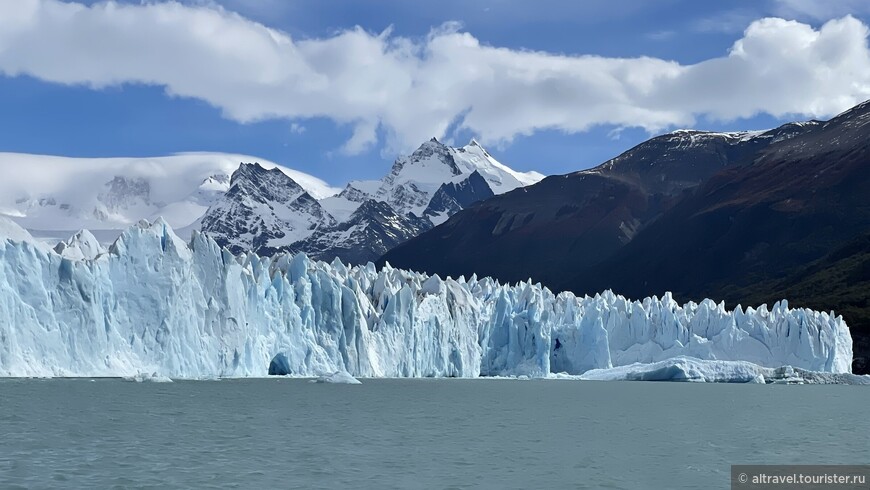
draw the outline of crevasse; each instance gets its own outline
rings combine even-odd
[[[356,267],[312,261],[302,254],[260,258],[253,254],[234,256],[206,236],[195,232],[189,244],[178,238],[163,220],[131,226],[107,251],[94,259],[65,256],[29,241],[12,238],[0,241],[0,376],[128,376],[144,372],[173,377],[266,376],[270,370],[307,377],[339,372],[365,377],[467,377],[501,375],[545,376],[551,373],[581,374],[589,370],[655,362],[683,355],[708,360],[748,361],[766,367],[789,365],[813,371],[850,372],[853,347],[847,324],[832,313],[789,308],[787,303],[730,311],[710,300],[679,306],[669,294],[633,302],[609,291],[590,297],[554,293],[530,282],[507,286],[489,278],[447,279],[392,268]]]

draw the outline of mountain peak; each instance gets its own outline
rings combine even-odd
[[[494,159],[488,152],[475,138],[471,138],[468,144],[460,149],[460,151],[470,152],[469,153],[482,155],[484,157],[490,159]]]
[[[294,192],[305,191],[292,177],[281,171],[278,167],[268,168],[264,167],[257,162],[253,163],[241,163],[230,178],[230,187],[234,187],[243,182],[252,184],[257,187],[270,186],[275,186],[286,187],[290,189]]]
[[[269,169],[265,168],[258,162],[240,162],[239,167],[232,173],[230,181],[230,185],[235,184],[238,179],[245,178],[249,180],[258,176],[273,174],[284,174],[277,167]]]
[[[308,192],[293,179],[279,168],[267,169],[257,163],[242,163],[232,176],[230,189],[207,210],[201,221],[201,230],[210,235],[222,246],[226,246],[234,253],[249,251],[266,254],[272,254],[309,235],[318,227],[335,225],[335,221]]]
[[[450,147],[433,138],[419,146],[416,150],[406,157],[399,157],[394,164],[393,171],[402,169],[409,166],[420,167],[431,167],[433,164],[439,167],[446,165],[450,170],[450,175],[457,175],[461,172],[456,168],[452,152]]]
[[[230,189],[228,193],[230,196],[241,193],[251,196],[256,196],[265,201],[275,200],[281,202],[286,202],[296,198],[300,194],[306,192],[296,181],[276,167],[269,169],[262,166],[257,162],[252,163],[241,163],[239,167],[232,175],[230,181]]]
[[[412,154],[412,155],[416,154],[420,152],[424,152],[428,153],[432,151],[442,151],[450,147],[434,137],[429,140],[422,143]]]

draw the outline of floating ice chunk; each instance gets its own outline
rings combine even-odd
[[[168,377],[164,376],[155,372],[150,374],[144,373],[138,373],[134,375],[130,376],[123,377],[124,381],[140,382],[172,383],[172,380]]]
[[[318,377],[317,379],[310,381],[316,383],[346,384],[362,384],[361,382],[346,372],[338,371],[328,375]]]
[[[577,377],[563,374],[552,376],[558,379],[572,378],[574,379],[603,381],[664,381],[775,384],[853,384],[866,385],[870,384],[870,376],[860,376],[847,373],[830,373],[814,372],[788,366],[776,368],[768,368],[744,361],[705,360],[682,356],[652,363],[639,363],[611,368],[590,370]]]
[[[639,363],[606,369],[595,369],[582,374],[580,378],[586,380],[618,380],[641,381],[678,381],[701,382],[728,382],[739,383],[756,382],[759,376],[763,376],[764,368],[746,361],[732,361],[702,360],[689,357],[677,357],[653,363]]]

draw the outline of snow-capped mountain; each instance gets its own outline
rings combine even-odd
[[[433,137],[410,155],[396,160],[389,174],[383,178],[380,186],[374,194],[375,198],[389,203],[394,209],[401,213],[411,212],[418,216],[423,216],[432,198],[444,183],[460,183],[476,172],[483,177],[493,194],[501,194],[522,186],[528,185],[541,180],[544,176],[534,172],[526,173],[516,172],[498,162],[474,140],[464,147],[454,148],[443,144]]]
[[[346,220],[333,226],[318,229],[308,238],[292,245],[289,249],[306,253],[314,259],[330,261],[337,257],[346,263],[363,264],[379,257],[399,244],[431,228],[432,224],[426,217],[418,217],[412,214],[399,214],[387,203],[367,198]]]
[[[229,190],[208,209],[201,221],[201,229],[212,236],[222,246],[227,247],[235,253],[251,250],[266,254],[273,253],[307,237],[319,228],[335,225],[337,221],[324,210],[317,200],[290,177],[278,168],[267,169],[256,163],[251,164],[243,163],[232,175]]]
[[[288,205],[276,200],[295,195],[300,191],[291,178],[275,179],[269,192],[258,194],[257,205],[250,205],[250,193],[228,192],[212,205],[202,222],[201,230],[235,251],[251,250],[264,255],[272,254],[277,250],[302,251],[323,261],[338,257],[347,262],[362,263],[376,259],[397,245],[444,221],[450,216],[473,203],[539,180],[541,174],[516,172],[498,162],[475,141],[464,147],[454,148],[443,144],[433,138],[408,156],[398,158],[387,175],[382,180],[352,181],[337,195],[325,198],[316,203],[305,200],[304,205]],[[243,170],[251,167],[242,166],[232,177],[234,183],[247,182],[257,175]],[[258,188],[261,184],[255,181],[245,185],[252,189]]]
[[[325,208],[340,220],[348,215],[348,221],[333,227],[320,230],[307,241],[293,245],[290,250],[303,251],[325,261],[337,256],[346,262],[361,263],[376,259],[396,246],[443,222],[457,212],[478,201],[539,181],[543,176],[535,172],[519,173],[498,162],[474,140],[464,147],[451,147],[432,138],[411,154],[397,159],[388,174],[379,181],[356,181],[349,183],[339,195],[322,201]]]
[[[281,167],[274,163],[244,155],[213,153],[188,153],[152,158],[75,158],[0,152],[0,214],[8,217],[37,236],[62,239],[83,228],[91,229],[103,242],[110,242],[126,227],[143,219],[153,219],[160,216],[185,235],[196,228],[205,211],[229,190],[231,175],[242,161],[259,161],[264,168],[279,168],[315,198],[321,199],[339,192],[318,179],[304,173]]]
[[[394,163],[389,173],[380,180],[352,181],[336,196],[325,199],[322,203],[327,210],[340,220],[349,216],[357,207],[368,199],[386,202],[399,214],[413,213],[417,216],[427,216],[435,225],[442,221],[440,214],[456,205],[441,201],[443,196],[439,197],[430,211],[428,207],[443,186],[470,186],[457,201],[461,208],[479,200],[540,181],[544,176],[536,172],[518,172],[498,162],[475,140],[462,147],[451,147],[432,138],[408,156],[399,157]],[[478,198],[469,201],[470,195]],[[472,177],[475,173],[483,179]],[[483,189],[483,182],[488,190]],[[442,190],[451,193],[449,189]]]
[[[200,229],[233,251],[251,250],[266,255],[279,250],[304,251],[323,260],[338,257],[355,263],[374,260],[393,247],[446,220],[450,216],[473,203],[541,179],[540,173],[519,173],[499,163],[475,141],[457,149],[431,139],[409,156],[398,158],[383,180],[351,181],[341,192],[315,177],[250,156],[212,153],[189,153],[153,158],[72,158],[22,154],[0,153],[0,170],[6,177],[0,184],[0,215],[10,218],[37,237],[69,249],[68,254],[89,253],[93,251],[86,239],[106,244],[114,240],[124,228],[143,219],[153,220],[161,216],[183,236]],[[57,243],[80,229],[95,230],[72,245]]]

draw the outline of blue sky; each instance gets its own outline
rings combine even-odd
[[[215,151],[251,154],[313,174],[337,186],[351,179],[381,177],[397,154],[408,151],[432,133],[460,145],[478,136],[498,159],[516,169],[558,174],[591,167],[658,133],[683,126],[711,130],[762,129],[790,120],[829,116],[869,97],[866,36],[869,8],[857,1],[812,2],[800,0],[709,2],[669,0],[550,1],[452,0],[441,2],[408,1],[262,0],[193,1],[147,10],[138,0],[129,4],[128,18],[100,3],[83,15],[64,17],[55,0],[0,0],[0,19],[34,8],[63,18],[63,30],[47,22],[20,22],[22,32],[0,42],[0,151],[80,156],[151,156],[187,151]],[[316,95],[287,94],[286,86],[329,85]],[[264,26],[279,32],[277,47],[251,33]],[[184,37],[200,24],[211,33],[203,37]],[[307,40],[312,45],[295,61],[293,48]],[[728,55],[743,38],[746,56]],[[766,16],[799,23],[759,23]],[[389,82],[408,73],[409,82],[392,87]],[[382,91],[370,104],[365,87]],[[220,12],[215,16],[196,16],[202,9]],[[347,43],[331,47],[327,41],[347,38]],[[179,23],[164,23],[167,16],[178,16]],[[392,69],[396,77],[376,78]],[[170,39],[175,44],[159,44],[158,38]],[[435,64],[439,52],[448,62]],[[424,90],[417,86],[440,79]],[[347,35],[357,25],[363,33]],[[239,34],[221,34],[239,28]]]

